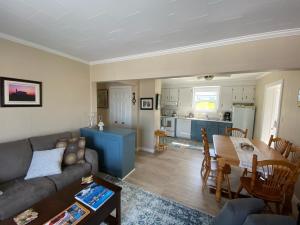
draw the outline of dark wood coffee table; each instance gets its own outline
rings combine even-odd
[[[73,196],[88,185],[81,185],[81,180],[78,180],[59,191],[53,195],[37,203],[31,207],[37,212],[39,213],[38,218],[33,221],[28,224],[30,225],[41,225],[49,220],[68,207],[77,201]],[[82,205],[90,211],[90,214],[82,220],[79,224],[87,224],[100,225],[101,222],[105,222],[109,224],[121,225],[121,192],[122,188],[118,186],[99,178],[94,178],[95,182],[115,192],[115,194],[108,200],[96,211],[94,211],[80,202],[78,203]],[[0,221],[0,225],[16,225],[12,218],[2,221]],[[111,212],[116,209],[116,217],[110,216]]]

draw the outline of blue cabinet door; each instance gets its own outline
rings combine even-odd
[[[218,123],[216,122],[211,122],[209,121],[208,120],[206,129],[207,133],[208,140],[211,144],[213,141],[213,135],[218,134],[219,130],[218,127]]]
[[[232,123],[221,123],[220,121],[219,126],[218,130],[219,128],[218,134],[221,135],[225,135],[225,130],[227,127],[230,128],[232,127]]]

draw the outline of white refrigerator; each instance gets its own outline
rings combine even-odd
[[[248,129],[248,133],[247,137],[251,139],[253,138],[253,132],[255,116],[255,106],[243,106],[239,105],[237,106],[233,106],[232,117],[233,127],[243,129]]]

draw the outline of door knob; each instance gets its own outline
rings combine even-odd
[[[123,121],[121,124],[125,124]]]
[[[119,123],[116,121],[114,121],[114,123]]]

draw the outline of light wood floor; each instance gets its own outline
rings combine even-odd
[[[197,209],[213,216],[217,214],[228,199],[223,198],[219,205],[215,200],[215,195],[210,193],[208,189],[202,192],[202,181],[200,177],[200,169],[203,156],[201,151],[186,149],[182,148],[179,150],[167,150],[163,152],[154,154],[143,152],[138,152],[136,155],[135,171],[128,176],[125,181],[132,183],[143,188],[144,190],[152,192],[180,203],[186,206]],[[230,176],[231,184],[233,192],[237,189],[242,171],[240,168],[232,167],[232,172]],[[298,212],[296,208],[297,199],[293,198],[293,215],[296,219]],[[211,180],[212,184],[215,181]]]
[[[166,197],[189,207],[194,208],[211,215],[216,215],[224,203],[224,199],[221,204],[216,203],[214,194],[210,194],[208,190],[202,192],[202,184],[200,176],[200,169],[203,156],[201,151],[186,149],[181,149],[179,150],[167,150],[163,152],[153,154],[142,152],[137,153],[136,158],[135,171],[125,179],[126,181],[140,186],[145,190],[156,193],[162,196]]]

